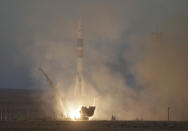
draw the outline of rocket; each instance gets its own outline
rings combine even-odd
[[[81,58],[83,57],[83,41],[84,43],[83,34],[83,25],[82,18],[80,18],[79,23],[78,29],[77,40],[77,56]]]
[[[76,80],[75,88],[74,93],[75,96],[79,97],[84,95],[84,85],[83,70],[83,56],[84,56],[83,52],[84,54],[83,49],[84,44],[83,31],[83,22],[81,16],[79,21],[78,28],[77,41],[76,45],[77,43],[77,65]]]

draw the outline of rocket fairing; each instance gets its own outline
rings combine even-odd
[[[83,31],[84,33],[83,26],[83,22],[81,17],[80,16],[78,29],[78,34],[77,38],[79,39],[83,39]]]

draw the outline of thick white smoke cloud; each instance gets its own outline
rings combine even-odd
[[[134,63],[131,68],[134,73],[137,80],[143,88],[141,92],[140,100],[145,100],[142,106],[148,105],[149,104],[152,111],[156,110],[155,111],[157,115],[156,119],[165,119],[167,107],[170,106],[172,113],[172,120],[187,120],[187,108],[188,103],[186,102],[187,96],[187,86],[188,84],[186,79],[187,77],[187,65],[188,63],[187,58],[187,54],[188,44],[187,46],[188,39],[184,36],[187,34],[188,28],[187,22],[188,20],[184,13],[183,15],[171,18],[161,25],[164,35],[161,43],[152,43],[150,38],[150,41],[145,41],[144,37],[137,37],[140,43],[147,42],[142,44],[142,48],[139,47],[137,40],[135,44],[132,44],[131,50],[127,53],[125,53],[125,59],[133,61],[130,63]],[[154,114],[150,114],[150,119],[154,119]],[[136,59],[130,59],[134,57]],[[137,54],[137,57],[134,55]]]

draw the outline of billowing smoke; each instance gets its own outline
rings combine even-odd
[[[186,81],[188,71],[187,68],[188,62],[187,58],[188,54],[187,50],[188,48],[188,40],[186,36],[188,27],[188,19],[183,13],[182,16],[172,18],[167,21],[161,26],[163,30],[163,34],[162,39],[160,43],[154,42],[148,41],[142,45],[142,49],[136,45],[137,43],[132,45],[132,49],[128,54],[128,58],[125,52],[125,58],[133,63],[131,69],[136,78],[137,82],[139,82],[142,88],[140,94],[141,92],[140,100],[146,99],[142,106],[149,104],[151,109],[147,112],[155,111],[150,114],[150,119],[152,119],[154,114],[160,119],[165,119],[166,115],[167,106],[171,107],[172,117],[173,120],[187,120],[188,113],[186,112],[188,103],[186,102],[187,96],[188,87],[187,89],[188,82]],[[136,53],[140,58],[134,60],[130,58],[135,56]],[[143,37],[137,41],[144,42]],[[129,54],[131,51],[131,55]]]
[[[59,87],[61,93],[61,97],[68,103],[72,99],[75,82],[76,72],[76,37],[78,21],[80,14],[83,18],[84,24],[84,74],[86,90],[88,95],[87,99],[92,104],[95,97],[95,105],[97,106],[94,119],[110,119],[113,113],[118,119],[133,120],[137,118],[147,120],[167,120],[167,108],[171,106],[171,120],[188,120],[187,108],[188,102],[186,101],[188,88],[187,76],[188,72],[187,68],[188,64],[187,55],[188,45],[186,36],[188,32],[187,1],[170,0],[164,1],[160,0],[156,1],[139,0],[131,1],[108,1],[110,0],[102,1],[42,1],[38,2],[32,2],[27,5],[26,2],[21,1],[13,8],[19,8],[23,13],[23,23],[26,28],[22,28],[20,33],[23,37],[18,37],[20,44],[18,48],[22,53],[29,69],[31,75],[36,87],[41,87],[48,88],[49,86],[38,70],[41,66]],[[164,35],[161,43],[153,43],[151,33],[155,31],[162,31]],[[41,96],[43,100],[48,100],[48,92]]]

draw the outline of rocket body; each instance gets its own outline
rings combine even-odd
[[[83,49],[84,44],[83,33],[83,26],[82,19],[80,18],[78,30],[77,43],[77,66],[76,81],[74,95],[79,97],[84,95],[84,85],[83,70],[83,52],[84,54]]]

